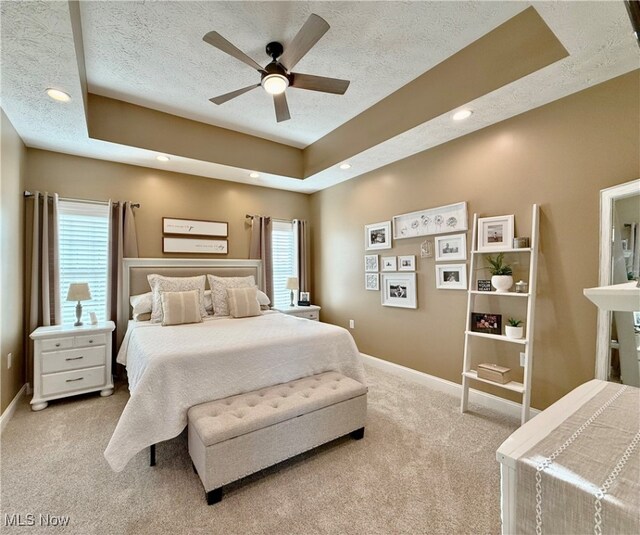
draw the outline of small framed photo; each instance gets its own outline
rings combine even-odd
[[[397,271],[397,257],[395,256],[391,256],[387,257],[382,257],[382,271]]]
[[[512,249],[514,236],[514,215],[501,216],[482,218],[478,218],[478,251],[490,251]]]
[[[439,289],[446,289],[467,290],[467,283],[466,264],[444,264],[442,265],[436,265],[436,287]]]
[[[477,280],[477,290],[483,292],[490,292],[492,291],[491,280]]]
[[[378,291],[379,289],[379,273],[365,273],[365,290]]]
[[[365,255],[365,272],[379,272],[379,266],[378,255]]]
[[[416,271],[416,259],[415,255],[409,255],[405,256],[398,256],[398,271]]]
[[[299,297],[299,301],[304,302],[310,302],[310,292],[300,292]]]
[[[365,250],[387,249],[391,248],[392,244],[391,227],[391,221],[383,222],[365,225]]]
[[[455,234],[457,235],[439,236],[435,237],[435,246],[436,252],[435,261],[447,261],[466,260],[467,256],[466,249],[466,234]]]
[[[412,273],[404,273],[382,274],[382,293],[381,300],[383,306],[407,308],[417,309],[417,303],[416,272]]]
[[[471,314],[471,331],[489,334],[502,335],[502,316],[499,314],[474,313]]]

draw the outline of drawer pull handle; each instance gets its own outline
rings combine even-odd
[[[93,343],[93,342],[92,338],[90,341],[89,339],[89,343]]]
[[[78,377],[80,378],[71,379],[67,379],[66,382],[71,382],[80,381],[84,379],[83,377]]]
[[[61,344],[60,343],[56,343],[55,346],[56,347],[60,347]]]
[[[71,361],[83,359],[84,357],[82,356],[78,356],[80,357],[68,358],[64,359],[67,361]]]

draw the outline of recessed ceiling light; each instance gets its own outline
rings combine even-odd
[[[160,155],[156,157],[157,160],[161,162],[166,162],[170,161],[170,158],[168,156],[162,155]]]
[[[351,168],[352,167],[351,164],[345,162],[345,163],[340,164],[339,168],[343,170],[346,170]]]
[[[256,172],[251,172],[249,176],[252,178],[256,179],[260,177],[260,174]]]
[[[463,120],[469,118],[473,113],[473,111],[467,109],[463,109],[458,111],[453,114],[452,119],[458,121]]]
[[[63,91],[53,88],[49,88],[45,90],[47,94],[51,99],[61,102],[67,102],[71,99],[70,95]]]

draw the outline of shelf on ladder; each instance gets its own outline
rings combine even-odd
[[[507,292],[497,292],[491,291],[493,292],[486,291],[470,290],[470,293],[478,295],[483,295],[503,297],[528,297],[532,294],[527,293]]]
[[[472,331],[465,331],[465,334],[472,336],[476,336],[478,337],[492,339],[500,341],[504,341],[513,343],[522,344],[524,345],[528,343],[528,339],[518,339],[510,338],[506,336]]]
[[[511,381],[507,383],[503,384],[481,378],[479,378],[475,370],[470,370],[463,373],[464,376],[470,379],[489,384],[512,391],[522,394],[525,390],[523,384],[515,381]]]

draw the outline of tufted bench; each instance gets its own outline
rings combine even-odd
[[[209,505],[222,500],[222,486],[349,433],[356,439],[363,438],[366,413],[367,386],[336,372],[326,372],[259,390],[195,406],[188,410],[188,447],[193,464],[203,483]]]

